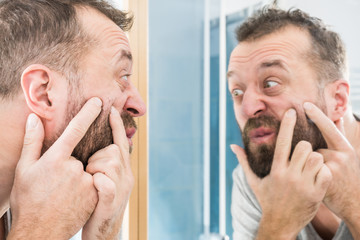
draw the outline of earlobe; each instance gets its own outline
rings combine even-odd
[[[329,116],[331,120],[335,122],[342,118],[345,114],[348,108],[349,98],[349,85],[347,81],[343,80],[338,80],[334,82],[333,82],[331,87],[330,94],[333,101],[330,101],[331,103]]]
[[[50,117],[49,113],[51,110],[52,103],[48,93],[51,88],[52,81],[51,80],[51,70],[43,65],[37,64],[33,64],[35,65],[31,65],[24,70],[21,78],[21,82],[22,88],[28,107],[35,113],[39,116],[46,119]]]

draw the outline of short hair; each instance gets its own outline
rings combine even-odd
[[[241,42],[254,41],[264,36],[281,30],[285,27],[292,25],[306,31],[310,34],[312,46],[306,56],[310,61],[310,65],[315,67],[320,86],[327,83],[332,82],[338,79],[343,79],[347,80],[348,74],[345,45],[338,34],[328,29],[326,25],[318,18],[312,17],[301,10],[297,9],[291,9],[286,11],[276,8],[271,8],[265,5],[265,7],[246,20],[243,24],[236,29],[236,36],[238,41]]]
[[[90,47],[94,44],[94,40],[86,33],[77,17],[76,8],[81,7],[90,7],[96,9],[110,19],[124,31],[130,30],[133,22],[133,16],[117,9],[104,0],[0,0],[0,98],[10,98],[16,95],[20,91],[21,87],[20,80],[23,70],[28,66],[35,63],[42,64],[62,74],[71,82],[79,79],[79,63],[83,56],[89,51]]]

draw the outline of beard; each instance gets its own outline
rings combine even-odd
[[[258,146],[253,146],[249,136],[249,132],[254,129],[261,127],[267,127],[275,130],[276,137],[279,131],[281,121],[272,116],[265,115],[255,118],[250,118],[245,125],[244,130],[242,133],[245,151],[247,155],[249,165],[253,172],[260,178],[264,178],[270,173],[271,169],[276,145],[276,140],[271,144],[262,144]],[[309,119],[304,114],[301,116],[298,115],[294,129],[291,147],[290,159],[294,150],[295,146],[302,140],[308,141],[312,146],[314,151],[321,148],[327,148],[327,144],[325,140],[317,126]]]
[[[99,115],[95,120],[90,126],[84,136],[74,149],[71,155],[83,163],[85,169],[87,165],[89,158],[96,152],[114,143],[113,138],[112,130],[110,125],[109,118],[110,109],[106,111],[103,109]],[[63,125],[54,137],[50,139],[45,139],[43,145],[42,154],[49,149],[58,138],[63,132],[70,122],[76,115],[80,110],[87,100],[80,101],[73,100],[77,97],[72,96],[67,106],[65,121]],[[129,128],[133,128],[137,129],[136,124],[132,116],[128,112],[124,111],[121,114],[125,130]],[[132,150],[132,146],[130,146],[129,151],[131,154]]]

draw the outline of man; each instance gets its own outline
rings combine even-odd
[[[229,89],[233,97],[235,115],[243,136],[244,149],[236,145],[231,146],[240,163],[233,173],[234,182],[232,200],[234,239],[360,239],[360,167],[358,157],[360,153],[360,124],[352,114],[349,98],[349,86],[345,50],[341,40],[337,34],[327,29],[320,19],[314,18],[299,10],[284,11],[266,8],[247,20],[237,31],[238,46],[232,52],[228,69]]]
[[[0,189],[1,217],[10,206],[12,213],[12,224],[8,239],[68,239],[83,227],[82,239],[114,239],[119,233],[123,215],[133,184],[133,178],[130,167],[129,150],[132,145],[131,138],[137,129],[133,118],[145,114],[145,106],[138,92],[131,82],[132,58],[128,40],[124,32],[132,26],[132,17],[114,8],[102,0],[1,0],[0,5],[0,92],[1,96],[0,133]]]

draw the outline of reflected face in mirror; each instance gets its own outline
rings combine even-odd
[[[282,117],[287,110],[291,108],[295,109],[297,113],[297,119],[292,142],[292,150],[300,140],[310,141],[314,149],[326,147],[326,143],[318,129],[305,115],[302,105],[305,101],[313,102],[326,113],[326,107],[322,91],[318,85],[317,75],[305,57],[311,46],[310,38],[308,33],[294,26],[288,26],[276,32],[266,35],[258,39],[239,43],[232,53],[228,69],[229,89],[232,95],[235,115],[243,137],[244,145],[250,166],[256,175],[263,178],[270,173],[275,148],[277,135]]]

